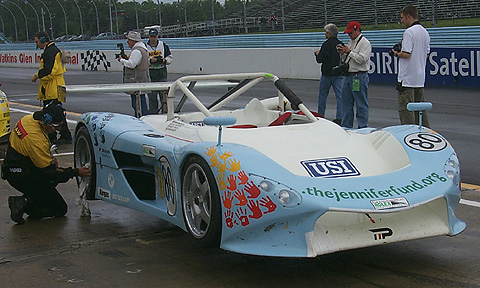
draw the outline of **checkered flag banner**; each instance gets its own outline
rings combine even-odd
[[[107,70],[108,72],[108,68],[111,67],[111,63],[107,60],[107,56],[102,52],[98,50],[87,50],[85,53],[81,53],[81,58],[83,61],[82,67],[82,71],[86,71],[88,70],[93,71],[97,71],[99,66],[103,66],[106,72]]]

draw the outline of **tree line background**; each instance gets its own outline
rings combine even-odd
[[[15,42],[15,22],[19,42],[32,40],[36,31],[45,29],[51,36],[50,26],[52,26],[54,38],[66,34],[65,17],[66,15],[68,35],[80,35],[82,25],[84,34],[96,35],[100,33],[110,31],[110,15],[109,2],[111,5],[113,32],[118,31],[116,26],[118,21],[118,30],[121,34],[126,31],[137,29],[137,22],[136,15],[138,15],[138,28],[159,24],[159,6],[157,1],[149,0],[140,3],[132,1],[120,2],[113,0],[2,0],[0,4],[0,30]],[[170,3],[160,2],[160,7],[162,22],[162,26],[166,26],[178,24],[185,24],[185,14],[188,22],[210,21],[212,17],[212,5],[214,10],[215,19],[221,19],[232,13],[244,9],[241,0],[225,0],[224,6],[214,0],[183,0]],[[98,12],[98,29],[95,5]],[[80,21],[79,7],[82,15],[82,21]],[[27,37],[26,26],[28,26],[28,40]],[[248,0],[252,1],[265,1],[263,0]],[[24,13],[27,19],[25,24]],[[52,20],[50,25],[50,15]]]

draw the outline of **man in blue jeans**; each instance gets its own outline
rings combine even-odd
[[[318,109],[318,113],[325,117],[326,103],[330,88],[332,86],[336,96],[337,107],[336,108],[336,118],[332,121],[339,125],[340,125],[343,117],[342,100],[342,90],[344,78],[341,74],[340,69],[333,69],[334,67],[338,67],[340,63],[340,56],[337,52],[337,45],[344,45],[341,41],[337,39],[338,29],[335,24],[329,23],[324,27],[325,31],[325,36],[327,39],[322,45],[321,49],[315,52],[315,56],[317,63],[322,64],[321,69],[322,75],[320,80],[319,89]]]
[[[349,67],[342,91],[343,109],[344,113],[342,121],[342,126],[348,128],[353,128],[354,116],[355,116],[353,108],[356,104],[356,114],[358,129],[368,127],[369,108],[368,103],[368,90],[369,78],[368,74],[370,57],[372,49],[370,43],[361,33],[361,26],[357,21],[352,21],[347,25],[347,29],[343,32],[348,34],[351,40],[347,46],[340,47],[338,51],[341,55],[343,62],[348,63]]]

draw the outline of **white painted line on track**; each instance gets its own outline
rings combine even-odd
[[[480,202],[473,201],[464,199],[461,199],[460,202],[460,204],[476,207],[480,208]]]
[[[74,155],[74,152],[67,152],[63,153],[53,154],[53,156],[67,156]]]

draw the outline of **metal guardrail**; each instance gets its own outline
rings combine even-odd
[[[232,48],[281,48],[304,47],[320,47],[325,40],[323,32],[314,32],[310,33],[290,33],[268,34],[249,34],[174,38],[165,38],[164,41],[168,44],[171,49],[209,49]],[[427,28],[430,34],[432,47],[463,47],[480,48],[480,26],[469,26],[465,27]],[[118,50],[116,43],[123,42],[126,46],[126,40],[94,40],[91,41],[60,42],[56,43],[59,48],[63,48],[67,50]],[[364,31],[363,35],[371,42],[372,46],[379,47],[390,47],[402,40],[403,29],[396,30],[386,30]],[[4,44],[0,44],[0,51],[15,51],[22,50],[26,51],[35,50],[35,43]],[[348,42],[350,38],[345,34],[339,34],[339,39],[344,42]]]

